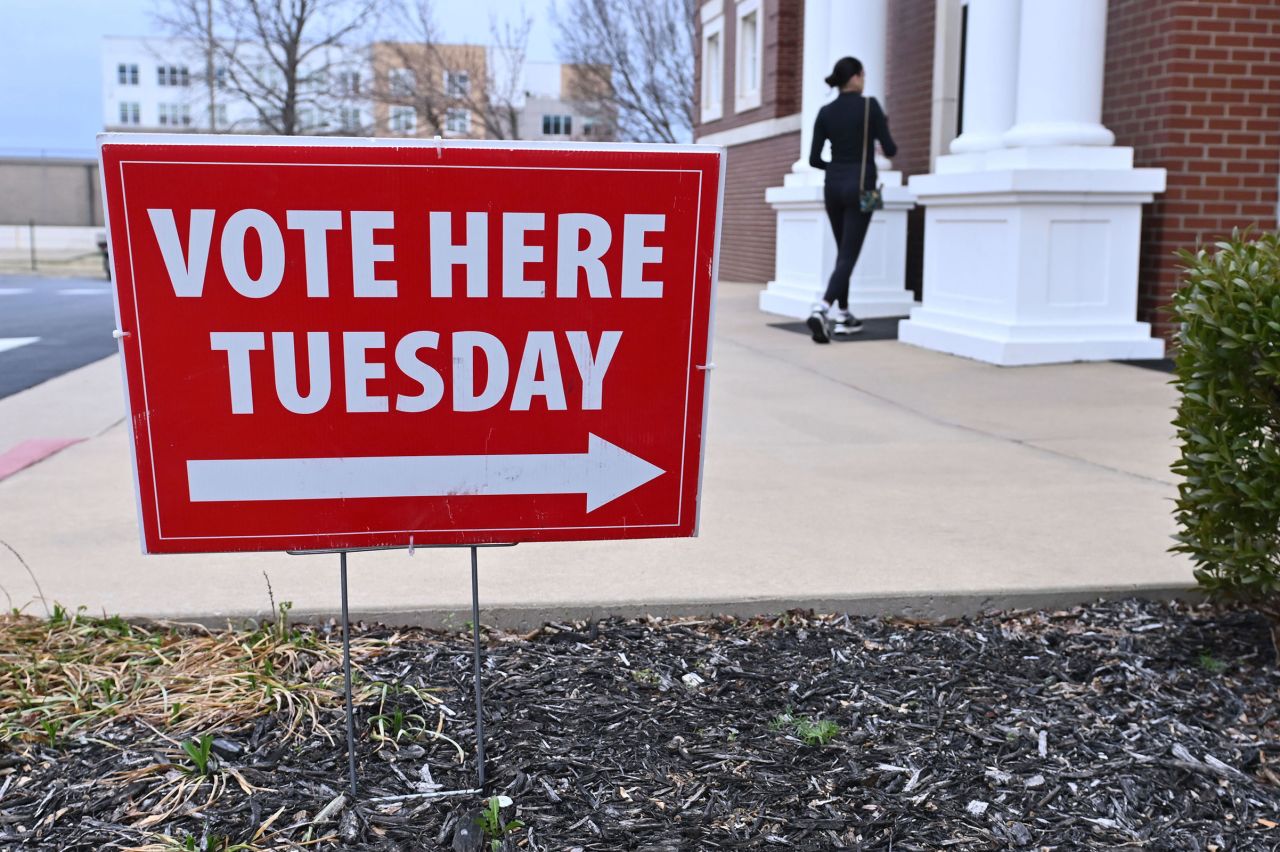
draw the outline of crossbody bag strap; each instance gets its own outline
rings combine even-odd
[[[870,116],[870,98],[864,98],[864,139],[862,149],[862,156],[861,167],[859,175],[859,190],[860,194],[864,191],[865,171],[869,142],[870,128],[869,124]]]

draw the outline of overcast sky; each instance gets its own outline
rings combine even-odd
[[[153,11],[165,0],[0,0],[0,17],[5,39],[0,55],[0,123],[0,155],[17,153],[94,154],[94,137],[102,128],[100,46],[103,35],[154,35]],[[490,13],[511,14],[519,9],[521,0],[437,0],[438,18],[449,41],[488,42]],[[535,60],[557,60],[548,12],[552,0],[522,0],[534,20],[528,58]]]

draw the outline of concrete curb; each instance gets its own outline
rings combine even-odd
[[[1060,609],[1104,599],[1113,600],[1131,597],[1161,601],[1178,600],[1201,601],[1204,595],[1192,586],[1146,585],[1123,585],[1106,587],[1054,588],[1039,590],[994,590],[951,593],[874,595],[858,597],[791,598],[748,598],[737,600],[644,603],[637,601],[598,602],[486,607],[481,605],[481,622],[486,626],[510,632],[526,632],[551,621],[556,623],[651,616],[665,618],[730,616],[745,618],[773,615],[796,609],[827,613],[940,621],[998,610]],[[470,606],[455,608],[397,609],[351,609],[352,622],[362,621],[397,627],[460,630],[471,620]],[[177,621],[217,628],[272,618],[266,609],[236,613],[184,616]],[[337,609],[290,612],[291,621],[318,623],[339,617]],[[129,619],[136,622],[166,620],[162,615]]]

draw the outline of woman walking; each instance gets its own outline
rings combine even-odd
[[[838,98],[822,107],[816,118],[809,161],[814,168],[825,170],[824,201],[838,249],[837,258],[822,304],[816,306],[807,321],[815,342],[828,344],[833,334],[849,334],[861,331],[862,323],[847,310],[850,280],[874,211],[880,204],[873,142],[878,141],[886,156],[893,157],[898,151],[889,131],[887,117],[876,100],[862,95],[866,79],[862,63],[854,57],[844,57],[836,62],[833,72],[826,79],[827,84],[839,90]],[[821,159],[824,142],[831,141],[831,161]]]

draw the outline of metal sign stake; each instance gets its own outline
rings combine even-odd
[[[478,547],[470,546],[471,562],[472,612],[473,642],[473,673],[476,714],[477,760],[478,789],[483,792],[485,784],[485,758],[484,739],[483,694],[481,678],[481,653],[478,596]]]
[[[475,789],[422,794],[426,796],[440,796],[477,793],[483,793],[486,779],[485,758],[485,739],[483,709],[483,687],[481,677],[481,645],[479,615],[478,574],[478,551],[480,547],[510,547],[514,544],[492,544],[470,545],[471,569],[473,660],[473,673],[476,719],[476,766],[478,781]],[[340,564],[341,616],[343,647],[344,692],[349,779],[349,788],[354,802],[358,794],[350,645],[350,628],[348,598],[347,563],[348,550],[339,550]],[[291,555],[309,555],[336,551],[286,551]],[[361,551],[401,549],[397,547],[356,548]],[[428,545],[432,548],[456,547],[453,545]]]
[[[343,656],[347,746],[350,790],[353,802],[357,795],[357,782],[351,670],[350,647],[350,628],[348,612],[347,551],[340,551],[341,612],[343,643]]]

